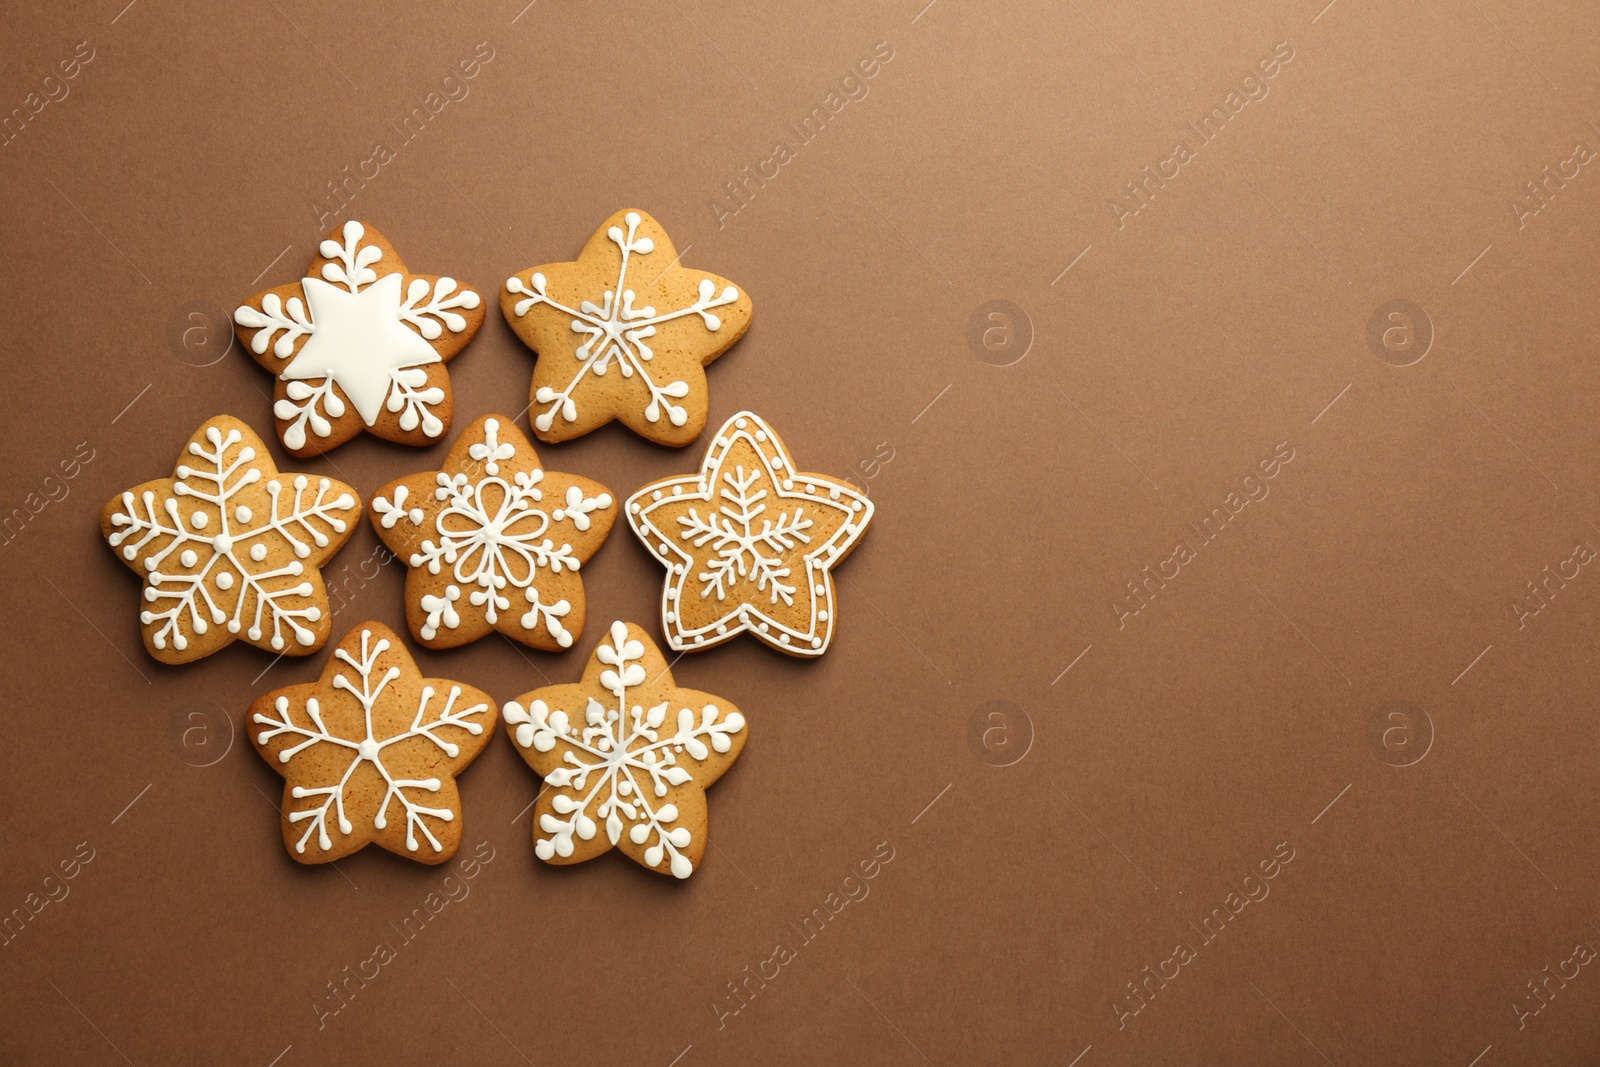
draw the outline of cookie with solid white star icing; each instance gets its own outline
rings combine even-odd
[[[806,659],[826,652],[837,624],[833,568],[853,551],[875,512],[870,500],[844,480],[800,471],[775,431],[757,415],[746,410],[731,417],[711,441],[698,472],[651,483],[633,493],[624,510],[635,533],[667,571],[662,601],[663,629],[672,650],[683,652],[711,648],[746,632],[779,651]]]
[[[392,442],[414,445],[435,444],[450,428],[453,400],[445,364],[461,351],[481,326],[486,311],[479,293],[449,277],[410,274],[389,241],[368,224],[350,219],[324,238],[305,278],[257,294],[233,313],[237,337],[254,358],[277,377],[273,412],[284,447],[292,456],[307,457],[325,453],[365,430]]]
[[[745,716],[729,702],[711,694],[677,687],[663,655],[643,629],[617,620],[597,646],[577,684],[547,686],[521,695],[502,708],[507,729],[519,754],[543,780],[532,820],[535,854],[549,864],[576,864],[617,848],[649,870],[686,880],[699,864],[707,843],[708,815],[706,789],[724,774],[741,752],[747,736]]]
[[[455,442],[439,470],[418,473],[392,482],[373,496],[371,520],[380,538],[408,567],[405,595],[408,624],[415,640],[434,650],[459,646],[496,630],[531,647],[552,651],[568,648],[584,626],[585,596],[579,569],[607,538],[617,515],[613,495],[606,487],[588,479],[544,469],[531,444],[508,417],[490,414],[475,421]]]
[[[429,865],[447,862],[455,853],[462,837],[462,805],[455,779],[485,747],[499,718],[493,698],[478,689],[448,679],[424,678],[400,638],[381,623],[365,622],[345,634],[316,682],[280,688],[255,700],[247,716],[247,729],[256,751],[285,779],[280,832],[291,857],[305,865],[335,861],[374,842],[397,854]]]
[[[538,354],[530,390],[530,418],[536,437],[551,444],[580,437],[616,419],[651,441],[679,448],[695,441],[705,426],[709,406],[705,368],[737,342],[749,326],[753,309],[749,295],[719,276],[683,266],[667,232],[645,212],[626,208],[607,219],[587,242],[576,261],[533,267],[509,279],[501,296],[501,311],[517,336]]]
[[[162,663],[179,664],[203,658],[238,640],[284,655],[308,655],[323,646],[329,634],[329,603],[320,568],[344,545],[361,514],[362,504],[354,489],[331,478],[279,472],[262,439],[244,422],[222,414],[203,423],[180,452],[172,476],[139,484],[108,501],[101,513],[102,534],[121,560],[144,578],[140,624],[147,652]]]

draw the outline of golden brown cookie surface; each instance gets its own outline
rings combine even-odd
[[[463,349],[482,324],[485,312],[480,294],[449,277],[409,274],[392,245],[370,225],[350,219],[323,240],[306,278],[258,293],[233,313],[237,337],[258,362],[277,377],[274,412],[284,449],[300,458],[326,453],[365,429],[387,440],[410,445],[432,445],[449,429],[453,401],[445,364]]]
[[[616,518],[614,499],[608,488],[588,479],[543,469],[533,447],[508,417],[490,414],[473,422],[454,443],[440,471],[417,473],[384,486],[372,500],[371,522],[382,540],[409,568],[405,590],[408,624],[415,639],[429,648],[449,648],[468,643],[495,629],[529,646],[552,651],[569,647],[584,625],[585,599],[579,568],[602,545]]]
[[[731,417],[713,437],[698,473],[652,482],[633,493],[624,506],[634,533],[667,569],[662,605],[663,629],[670,647],[679,652],[710,648],[746,631],[777,650],[799,657],[816,657],[826,652],[834,632],[836,611],[832,568],[852,552],[875,512],[870,499],[843,480],[798,471],[787,449],[766,421],[746,410]]]
[[[455,854],[462,835],[462,806],[455,778],[485,747],[498,717],[493,699],[480,690],[449,680],[424,678],[398,636],[381,624],[367,621],[344,636],[317,682],[281,688],[253,702],[246,723],[257,752],[285,778],[281,823],[284,843],[293,859],[308,864],[337,860],[375,841],[385,849],[430,865],[445,862]]]
[[[681,448],[695,440],[706,425],[708,398],[705,367],[731,347],[748,329],[753,309],[749,296],[721,277],[683,267],[666,231],[645,212],[625,208],[607,219],[587,242],[576,261],[534,267],[509,279],[501,296],[501,310],[517,336],[538,353],[530,393],[531,419],[536,436],[545,443],[572,440],[617,419],[648,440]]]
[[[663,656],[642,628],[615,621],[589,661],[579,684],[542,687],[504,705],[506,726],[520,755],[545,781],[534,814],[535,853],[550,864],[577,864],[617,847],[648,869],[686,879],[699,864],[706,845],[707,820],[706,788],[719,779],[741,752],[747,734],[744,716],[729,702],[706,693],[676,687]]]
[[[124,563],[144,577],[141,625],[146,650],[161,663],[180,664],[203,658],[238,640],[288,655],[308,655],[322,646],[329,636],[329,604],[319,568],[346,542],[362,512],[360,498],[351,487],[329,478],[279,472],[264,443],[243,421],[223,414],[205,422],[182,449],[172,477],[146,482],[122,493],[106,504],[101,513],[102,534]]]

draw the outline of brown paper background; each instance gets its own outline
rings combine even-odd
[[[829,3],[738,9],[713,3],[408,5],[99,0],[7,7],[0,110],[20,106],[81,40],[95,57],[0,153],[0,331],[7,405],[0,504],[27,511],[80,441],[95,455],[5,546],[0,909],[19,908],[81,841],[96,857],[0,953],[0,1059],[20,1063],[571,1063],[1576,1064],[1600,1058],[1600,977],[1590,965],[1537,1002],[1526,987],[1599,938],[1595,687],[1600,571],[1586,568],[1520,629],[1509,605],[1582,544],[1600,546],[1594,367],[1598,170],[1585,166],[1520,227],[1510,201],[1583,142],[1600,149],[1600,8],[1571,2],[1360,0],[1125,4]],[[283,853],[274,812],[279,781],[236,732],[256,694],[316,677],[324,657],[281,661],[241,645],[183,669],[153,663],[138,644],[136,582],[99,540],[94,516],[112,493],[170,470],[178,446],[209,414],[232,412],[270,435],[269,378],[228,341],[222,312],[258,289],[298,277],[335,218],[372,220],[417,271],[454,274],[488,294],[515,270],[573,256],[599,220],[623,204],[648,208],[696,266],[747,287],[758,309],[748,337],[710,370],[713,424],[747,406],[775,423],[804,469],[857,477],[879,506],[862,548],[840,568],[840,634],[822,662],[794,663],[745,639],[677,664],[678,683],[726,695],[750,715],[751,744],[710,795],[713,849],[688,885],[671,884],[616,856],[558,871],[533,858],[525,813],[537,782],[501,739],[462,777],[467,840],[495,856],[412,944],[320,1028],[311,1002],[441,883],[443,874],[370,849],[332,868],[302,870]],[[574,677],[609,618],[655,626],[660,571],[621,528],[585,569],[591,618],[577,649],[555,657],[492,638],[418,662],[503,698]],[[1295,58],[1122,229],[1106,206],[1282,40]],[[531,358],[496,315],[451,368],[458,424],[525,405]],[[1283,441],[1295,459],[1124,627],[1110,605]],[[540,455],[624,493],[698,462],[613,427]],[[734,1016],[711,1007],[884,841],[895,859]],[[367,617],[403,626],[399,566],[361,578],[377,540],[364,526],[325,573],[341,589],[334,638]],[[278,462],[372,489],[443,456],[362,438],[320,460]],[[1368,317],[1396,298],[1421,307],[1434,338],[1420,363],[1392,367],[1367,342]],[[894,57],[809,145],[787,131],[881,40]],[[1283,841],[1296,857],[1209,945],[1194,930]],[[482,41],[494,57],[409,144],[395,128]],[[796,157],[721,226],[708,202],[782,140]],[[1020,362],[968,343],[969,318],[991,299],[1011,301]],[[1198,955],[1120,1028],[1116,1004],[1182,940]],[[326,221],[327,188],[383,141],[396,156]],[[1387,740],[1369,724],[1389,700],[1422,709]],[[1016,706],[983,743],[990,701]]]

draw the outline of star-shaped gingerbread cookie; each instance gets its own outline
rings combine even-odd
[[[125,491],[106,504],[101,513],[102,534],[121,559],[144,578],[141,624],[145,647],[159,661],[175,665],[200,659],[239,639],[267,650],[304,656],[322,647],[329,634],[328,601],[319,568],[348,540],[363,507],[353,488],[329,478],[279,472],[262,440],[243,422],[226,414],[207,420],[186,443],[171,477],[147,482]]]
[[[529,646],[551,651],[569,647],[584,625],[585,599],[579,567],[596,552],[611,530],[617,513],[609,489],[586,478],[544,470],[532,446],[508,417],[492,415],[478,419],[456,440],[439,471],[417,473],[384,486],[373,499],[371,518],[379,537],[410,567],[406,583],[407,622],[415,639],[429,648],[442,649],[466,644],[496,629]]]
[[[744,716],[728,702],[710,694],[676,687],[662,654],[642,628],[617,621],[597,647],[579,683],[536,689],[509,702],[502,708],[507,728],[521,756],[544,780],[532,823],[536,856],[551,864],[572,864],[594,858],[615,846],[650,870],[687,879],[701,860],[707,841],[707,790],[738,757],[747,736]]]
[[[233,313],[238,337],[261,365],[277,376],[274,412],[283,446],[294,456],[309,457],[330,451],[365,429],[384,439],[404,444],[429,445],[449,429],[453,403],[445,363],[459,353],[481,326],[485,313],[480,295],[449,277],[409,274],[391,244],[371,226],[350,219],[323,240],[307,277],[257,294]]]
[[[446,862],[455,854],[462,836],[462,806],[455,779],[485,747],[498,718],[493,699],[481,691],[450,680],[424,678],[398,636],[379,623],[368,622],[355,627],[342,639],[317,682],[278,689],[253,702],[247,724],[256,751],[284,778],[281,827],[284,842],[294,860],[311,865],[339,859],[375,841],[385,849],[430,865]]]
[[[530,392],[531,421],[537,438],[551,443],[574,439],[617,419],[651,441],[680,448],[698,438],[707,419],[708,395],[704,369],[743,336],[753,316],[750,298],[722,277],[683,267],[666,231],[645,212],[624,209],[605,221],[589,240],[576,261],[534,267],[507,280],[500,308],[515,333],[538,354]]]
[[[663,628],[670,647],[679,652],[710,648],[746,631],[781,652],[802,658],[824,654],[834,633],[836,611],[832,568],[852,551],[873,516],[872,501],[841,479],[797,471],[789,452],[770,425],[747,410],[731,417],[711,440],[699,472],[647,484],[628,499],[625,512],[636,535],[668,570],[662,601]]]

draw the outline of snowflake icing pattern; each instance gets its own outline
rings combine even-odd
[[[373,265],[384,259],[386,243],[357,220],[351,220],[320,244],[320,277],[305,277],[298,284],[263,293],[234,312],[241,338],[262,363],[279,375],[281,394],[274,407],[285,446],[292,452],[320,452],[343,442],[356,431],[354,420],[342,431],[335,423],[347,416],[347,400],[363,425],[373,429],[384,409],[395,415],[405,443],[425,443],[444,434],[448,422],[438,414],[447,399],[445,373],[427,369],[450,358],[473,336],[483,315],[462,316],[481,307],[480,294],[448,277],[413,276],[407,284],[403,265],[380,277]],[[422,440],[411,440],[420,426]]]
[[[793,569],[785,564],[785,553],[811,540],[806,531],[816,525],[797,504],[792,513],[780,509],[776,519],[763,517],[768,509],[768,490],[756,487],[763,473],[738,466],[731,472],[725,466],[720,472],[722,483],[718,490],[719,506],[702,517],[697,508],[690,507],[688,515],[677,520],[683,529],[679,535],[696,547],[710,547],[714,555],[705,562],[705,570],[698,573],[702,597],[714,594],[719,601],[726,599],[729,588],[745,578],[759,591],[770,590],[769,603],[793,605],[796,585],[782,581],[791,577]]]
[[[748,410],[731,417],[712,439],[699,473],[647,484],[630,497],[625,508],[636,535],[668,570],[662,603],[664,629],[670,646],[677,652],[710,647],[747,631],[778,650],[801,657],[823,655],[833,634],[835,609],[831,569],[852,551],[874,514],[867,497],[843,481],[799,471],[772,427]]]
[[[278,473],[263,443],[245,424],[224,415],[208,421],[189,441],[172,479],[148,483],[123,493],[106,506],[101,522],[109,544],[129,566],[145,575],[141,619],[147,646],[158,660],[179,664],[211,654],[240,636],[254,645],[289,654],[310,654],[326,641],[328,622],[320,605],[322,586],[319,567],[344,544],[362,507],[351,487],[330,479]]]
[[[565,424],[579,422],[582,386],[588,379],[602,379],[614,368],[623,379],[638,378],[649,396],[640,413],[646,423],[659,425],[663,415],[673,428],[685,428],[692,417],[681,401],[692,393],[688,377],[734,343],[748,322],[748,307],[741,309],[737,332],[723,338],[709,337],[694,343],[698,356],[684,366],[679,359],[669,369],[653,362],[658,355],[646,341],[657,333],[657,326],[693,315],[698,316],[708,336],[724,331],[724,320],[712,311],[741,301],[738,288],[701,275],[693,302],[661,313],[652,305],[636,306],[637,294],[629,285],[629,272],[635,257],[648,257],[657,250],[657,240],[639,233],[644,218],[639,211],[627,211],[620,222],[606,227],[605,236],[621,253],[614,286],[605,289],[599,303],[584,297],[575,309],[550,295],[550,284],[544,272],[579,266],[561,263],[532,272],[526,281],[516,275],[506,281],[506,292],[522,299],[502,302],[514,324],[538,305],[548,307],[569,318],[571,331],[585,337],[572,354],[577,365],[564,386],[536,385],[531,403],[541,408],[532,423],[546,441],[565,439],[559,430],[552,432],[558,415]],[[542,352],[539,374],[557,374],[551,352]],[[679,269],[674,258],[650,282]],[[681,443],[693,440],[701,427],[694,426]]]
[[[473,640],[494,627],[525,643],[546,649],[569,648],[583,621],[583,589],[577,573],[605,539],[614,520],[613,497],[605,487],[587,479],[542,469],[534,450],[508,418],[487,415],[460,436],[442,470],[404,478],[380,490],[373,502],[373,522],[381,538],[414,569],[408,579],[408,595],[424,616],[415,636],[430,647],[450,647]]]
[[[459,846],[459,798],[453,779],[483,748],[496,718],[491,699],[480,691],[449,681],[422,678],[414,701],[394,688],[396,680],[417,672],[398,637],[377,623],[366,623],[351,632],[339,646],[319,683],[290,687],[267,695],[253,706],[250,722],[262,728],[252,736],[260,753],[285,776],[285,843],[302,862],[323,862],[345,856],[374,840],[387,849],[430,863],[446,862]],[[391,809],[397,806],[401,825],[390,824]]]
[[[580,684],[535,690],[503,706],[504,720],[526,762],[545,779],[535,818],[535,853],[551,863],[578,863],[617,846],[650,869],[660,871],[664,860],[672,876],[688,878],[705,848],[705,789],[729,767],[744,746],[745,716],[716,696],[675,688],[665,660],[643,630],[618,621],[596,649]]]

